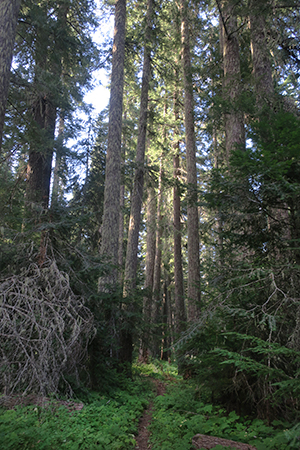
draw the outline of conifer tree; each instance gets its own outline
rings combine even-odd
[[[141,338],[140,355],[140,360],[144,362],[148,361],[150,342],[151,327],[153,300],[153,289],[154,271],[156,248],[156,213],[157,209],[156,204],[156,195],[152,180],[148,180],[147,187],[148,196],[147,194],[146,219],[146,228],[147,232],[146,241],[145,274],[145,286],[146,294],[143,299],[143,313],[144,327],[145,329]]]
[[[182,262],[182,250],[181,227],[181,211],[180,188],[181,181],[180,178],[181,173],[180,166],[180,159],[179,130],[176,126],[174,133],[175,137],[174,141],[173,172],[174,179],[173,196],[173,220],[174,232],[173,230],[174,238],[174,278],[175,290],[174,294],[175,298],[175,324],[176,332],[179,333],[183,331],[185,327],[186,317],[183,273]],[[177,124],[179,120],[179,98],[178,89],[176,85],[174,96],[174,117]]]
[[[105,289],[104,285],[108,283],[113,284],[117,282],[118,278],[118,273],[117,269],[119,245],[118,239],[119,233],[120,184],[121,168],[121,147],[122,125],[123,94],[124,74],[125,42],[126,6],[126,0],[116,0],[115,9],[115,21],[113,51],[110,95],[109,118],[108,141],[107,148],[103,219],[101,234],[101,245],[100,254],[108,259],[108,261],[114,268],[106,279],[99,279],[99,289]]]
[[[29,92],[30,105],[28,105],[27,124],[30,148],[27,173],[26,194],[26,201],[30,204],[34,203],[47,210],[49,203],[50,182],[56,122],[58,108],[66,119],[71,117],[70,112],[75,102],[79,102],[82,98],[82,88],[89,84],[91,65],[87,69],[88,64],[92,63],[95,48],[91,42],[89,35],[92,11],[87,8],[94,8],[94,3],[89,0],[80,5],[76,2],[57,0],[52,6],[47,2],[41,2],[37,5],[31,2],[21,7],[21,18],[16,59],[17,66],[16,73],[17,77],[24,78],[21,82],[30,87]],[[24,72],[21,67],[25,60],[30,70]],[[29,54],[24,55],[27,48]],[[25,38],[23,42],[21,36]]]
[[[5,115],[6,104],[8,95],[10,72],[13,54],[17,24],[17,22],[21,0],[3,0],[0,5],[0,151],[1,153],[2,137]]]
[[[269,11],[270,5],[269,1],[267,1],[262,5],[261,1],[257,0],[251,0],[250,5],[250,21],[251,43],[251,50],[252,56],[254,81],[256,97],[256,104],[259,111],[263,110],[266,105],[268,109],[273,104],[274,98],[274,92],[272,72],[270,56],[266,36],[267,31],[266,28],[266,17]]]
[[[243,115],[238,103],[242,88],[241,83],[240,61],[238,35],[238,28],[235,5],[231,0],[223,1],[220,11],[221,23],[221,30],[222,36],[220,40],[222,44],[223,61],[224,79],[223,83],[225,106],[225,127],[226,143],[225,141],[227,165],[228,166],[231,153],[236,147],[245,146],[244,120]]]
[[[47,58],[49,43],[48,38],[50,37],[45,38],[45,29],[37,29],[36,38],[37,43],[35,64],[36,70],[36,88],[32,103],[33,119],[32,126],[36,131],[36,141],[31,147],[27,169],[26,198],[27,204],[35,203],[46,209],[48,208],[50,191],[50,184],[54,138],[56,119],[56,106],[53,98],[50,92],[45,85],[42,90],[38,79],[40,74],[43,75],[46,71],[47,64],[51,64]],[[47,11],[45,8],[42,20],[47,21]]]
[[[153,295],[152,318],[153,330],[152,351],[152,355],[159,358],[160,350],[161,330],[159,326],[160,318],[160,312],[162,303],[161,294],[162,259],[162,238],[163,234],[162,217],[163,200],[164,200],[162,183],[163,169],[162,156],[160,160],[160,165],[158,185],[157,205],[156,226],[155,260],[154,262],[153,283]]]
[[[136,158],[135,162],[136,166],[131,199],[131,208],[129,224],[124,280],[125,282],[125,291],[128,293],[134,289],[136,285],[137,259],[141,212],[144,183],[144,164],[146,141],[148,106],[148,96],[150,77],[151,65],[151,52],[152,48],[151,41],[152,19],[153,11],[153,0],[148,0],[147,4],[146,25],[144,40],[144,54],[140,106]]]
[[[188,2],[185,0],[181,0],[181,25],[182,47],[182,60],[184,87],[184,112],[185,134],[187,182],[187,199],[188,203],[187,212],[188,242],[188,320],[193,321],[199,317],[199,306],[201,290],[200,289],[200,271],[199,248],[199,222],[197,200],[197,179],[196,156],[194,121],[194,111],[193,88],[191,68],[191,61],[189,31],[189,15]]]
[[[59,119],[58,132],[58,136],[56,141],[55,164],[53,175],[53,183],[51,201],[51,206],[55,205],[57,206],[62,199],[63,194],[61,186],[61,181],[60,172],[62,167],[63,155],[64,133],[64,122],[63,113],[61,112]]]

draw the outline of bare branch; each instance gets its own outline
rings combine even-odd
[[[10,395],[16,391],[22,391],[24,395],[30,392],[34,392],[42,395],[57,394],[59,383],[62,381],[71,395],[73,391],[66,381],[65,376],[71,374],[78,377],[78,368],[86,357],[87,344],[93,335],[93,316],[89,309],[84,306],[82,299],[74,295],[70,287],[68,275],[60,271],[54,261],[48,260],[45,265],[41,268],[33,264],[20,275],[15,275],[4,280],[0,284],[0,371],[2,375],[0,382],[0,386],[6,395]]]

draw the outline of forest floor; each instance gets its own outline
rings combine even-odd
[[[149,442],[150,433],[149,430],[149,426],[151,422],[152,416],[153,405],[153,401],[151,401],[148,407],[145,411],[140,421],[138,430],[138,434],[136,438],[136,442],[137,442],[135,450],[151,450],[151,445]],[[156,396],[164,395],[166,391],[166,384],[163,382],[156,379],[151,379],[155,385],[156,389]]]

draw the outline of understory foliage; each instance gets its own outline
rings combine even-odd
[[[155,398],[150,429],[150,441],[153,450],[190,450],[193,436],[198,433],[225,438],[254,445],[258,450],[281,450],[299,448],[297,439],[299,427],[291,428],[289,424],[278,420],[268,426],[264,420],[241,417],[234,411],[228,414],[224,408],[206,401],[204,388],[191,380],[185,381],[178,375],[176,366],[168,363],[154,360],[151,364],[133,364],[133,380],[122,378],[122,387],[112,389],[105,395],[94,392],[82,392],[78,399],[84,404],[82,409],[69,411],[66,406],[55,401],[46,403],[43,407],[34,405],[7,410],[0,409],[0,430],[1,444],[9,450],[25,449],[52,450],[57,448],[75,450],[89,450],[95,448],[102,450],[134,450],[136,446],[136,438],[140,417],[153,395],[153,383],[148,377],[157,379],[166,384],[167,392]]]
[[[0,318],[0,355],[1,388],[6,396],[22,391],[24,395],[34,392],[44,396],[57,394],[59,390],[72,395],[72,385],[67,381],[68,377],[72,378],[74,384],[79,384],[79,372],[87,357],[87,346],[94,333],[92,312],[84,305],[83,298],[74,295],[70,286],[68,275],[59,270],[54,260],[48,260],[40,267],[33,263],[16,275],[12,275],[1,280],[0,285],[0,301],[1,305]]]
[[[290,425],[278,419],[268,426],[261,418],[252,420],[249,416],[241,417],[234,411],[227,413],[225,408],[206,402],[205,391],[202,386],[189,381],[184,383],[178,382],[170,385],[166,395],[155,398],[154,405],[154,411],[150,427],[152,450],[190,450],[192,437],[199,433],[200,434],[228,439],[253,445],[259,450],[280,450],[298,448],[298,442],[297,438],[298,432],[297,427],[292,430],[285,430]],[[221,450],[225,447],[219,445],[214,448]]]
[[[111,387],[109,395],[102,395],[95,392],[85,393],[81,400],[85,403],[83,409],[71,412],[64,406],[60,406],[56,401],[48,403],[45,407],[35,406],[20,407],[10,410],[0,410],[0,439],[2,447],[10,450],[25,449],[50,450],[60,449],[79,450],[90,450],[96,448],[100,450],[133,450],[136,445],[135,437],[138,427],[139,419],[144,409],[147,405],[152,392],[152,385],[143,377],[136,376],[134,380],[122,379],[122,389]]]

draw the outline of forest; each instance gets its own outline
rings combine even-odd
[[[298,0],[1,0],[0,5],[0,441],[5,449],[189,450],[197,448],[275,450],[299,448],[300,434],[300,6]],[[84,96],[93,88],[99,68],[109,74],[110,101],[96,119]],[[138,444],[140,418],[151,409],[148,444]],[[105,30],[110,19],[115,23],[112,39],[103,31],[101,45],[95,39],[95,31]],[[234,448],[222,438],[241,443]]]

